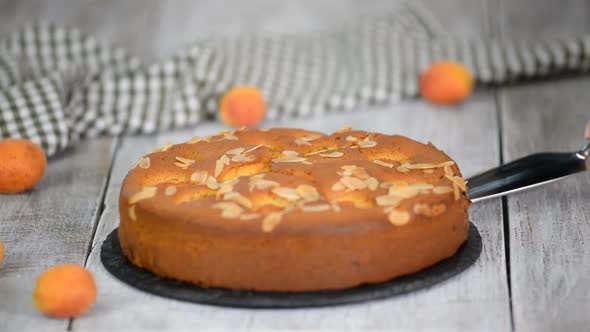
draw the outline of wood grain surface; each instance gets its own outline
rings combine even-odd
[[[586,172],[572,176],[565,180],[540,187],[534,190],[508,196],[509,238],[512,295],[515,331],[581,331],[588,330],[590,307],[590,203],[590,173]],[[503,146],[504,160],[509,161],[537,151],[575,151],[584,145],[584,125],[590,118],[590,78],[580,77],[555,81],[530,84],[502,89],[500,93],[500,104],[503,127]],[[503,11],[502,33],[532,39],[540,34],[544,36],[559,36],[577,34],[590,28],[590,14],[587,1],[569,1],[558,6],[554,1],[519,0],[504,2]]]

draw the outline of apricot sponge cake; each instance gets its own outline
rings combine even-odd
[[[209,287],[266,291],[308,291],[350,288],[361,284],[382,282],[402,275],[411,274],[453,255],[467,238],[468,228],[466,185],[454,161],[430,143],[423,144],[402,136],[373,133],[342,128],[331,135],[296,129],[239,130],[202,138],[196,137],[183,144],[165,146],[141,158],[124,180],[120,195],[120,219],[119,236],[122,249],[131,262],[158,275]]]

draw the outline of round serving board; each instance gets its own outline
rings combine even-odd
[[[262,308],[291,308],[327,306],[362,302],[390,297],[426,288],[446,280],[462,272],[472,265],[479,258],[482,248],[482,243],[480,234],[474,225],[470,223],[468,240],[460,247],[456,254],[432,266],[410,275],[399,277],[379,284],[368,284],[349,289],[306,292],[265,292],[234,290],[218,288],[204,288],[193,284],[160,277],[148,271],[133,265],[124,255],[119,243],[117,228],[106,238],[102,245],[101,252],[101,260],[107,270],[116,277],[125,283],[146,292],[169,298],[196,303],[235,307]]]

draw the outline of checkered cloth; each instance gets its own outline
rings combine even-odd
[[[230,87],[245,84],[257,86],[262,90],[269,104],[267,117],[304,116],[319,112],[353,109],[360,106],[392,102],[404,97],[417,96],[417,76],[432,61],[444,59],[456,60],[466,65],[479,83],[498,83],[571,71],[581,72],[590,68],[590,37],[545,42],[527,43],[464,40],[448,36],[437,22],[415,2],[410,2],[401,9],[383,16],[361,19],[331,30],[302,35],[220,38],[200,41],[168,60],[148,66],[121,49],[99,45],[95,39],[84,35],[80,31],[42,23],[27,27],[0,41],[0,138],[22,137],[41,145],[50,156],[74,144],[82,138],[105,134],[146,133],[195,124],[214,115],[220,95]]]

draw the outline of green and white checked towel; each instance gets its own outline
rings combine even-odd
[[[273,36],[250,36],[201,40],[167,61],[147,66],[121,49],[106,47],[76,30],[43,23],[29,26],[0,41],[0,138],[19,137],[28,139],[42,146],[48,155],[53,155],[83,138],[104,134],[143,133],[195,124],[215,113],[217,101],[222,93],[234,85],[250,84],[260,88],[269,102],[268,117],[303,116],[318,112],[352,109],[360,106],[391,102],[416,95],[418,74],[432,61],[450,59],[465,63],[480,83],[498,83],[571,71],[580,72],[590,69],[590,35],[572,39],[533,43],[468,41],[448,36],[437,22],[415,2],[410,2],[401,9],[383,16],[360,19],[333,30],[303,35]]]

